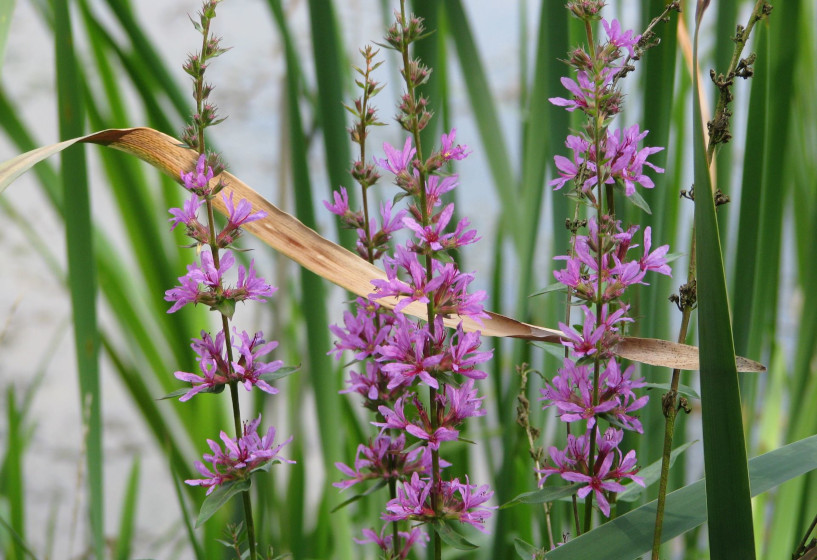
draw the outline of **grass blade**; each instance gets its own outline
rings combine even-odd
[[[746,449],[730,315],[715,207],[707,157],[699,95],[693,95],[695,206],[699,346],[700,350],[700,377],[705,471],[707,479],[706,500],[708,510],[710,555],[714,558],[755,559],[754,538]],[[693,66],[694,92],[698,91],[697,42],[701,14],[698,14],[694,45]]]
[[[61,178],[63,182],[69,287],[71,296],[75,344],[79,377],[80,403],[83,411],[87,410],[87,429],[86,452],[89,500],[88,504],[93,548],[98,559],[105,555],[102,426],[98,358],[99,338],[96,313],[96,278],[88,185],[84,149],[62,152]],[[78,63],[74,54],[70,14],[67,0],[54,0],[55,40],[57,84],[60,134],[62,138],[71,138],[83,134],[84,104],[79,78]]]
[[[122,504],[120,522],[114,557],[118,560],[127,560],[131,557],[131,553],[135,520],[137,512],[140,466],[138,455],[134,460],[128,478],[125,495]]]

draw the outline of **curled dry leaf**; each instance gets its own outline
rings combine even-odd
[[[372,292],[371,279],[386,278],[385,272],[349,251],[324,238],[291,215],[280,210],[232,174],[225,172],[220,177],[226,185],[225,190],[251,202],[254,211],[262,210],[267,213],[266,218],[246,224],[245,229],[273,248],[311,271],[359,296],[365,296]],[[36,149],[0,165],[0,194],[12,182],[36,163],[78,142],[92,143],[111,147],[136,156],[179,181],[181,170],[189,171],[195,168],[197,154],[170,136],[149,128],[131,128],[106,130],[83,137]],[[651,365],[688,370],[698,370],[698,351],[696,347],[661,340],[626,337],[616,348],[617,354],[626,359]],[[509,337],[559,343],[564,333],[558,330],[524,323],[489,311],[490,319],[485,319],[482,325],[469,318],[463,318],[463,327],[467,330],[480,330],[483,336]],[[765,366],[738,356],[737,361],[738,372],[765,371]],[[414,303],[405,307],[405,312],[421,318],[425,317],[426,309],[424,305]],[[445,321],[448,326],[455,327],[462,318],[454,315]],[[226,212],[221,197],[215,197],[215,206],[221,213]],[[392,308],[399,300],[383,298],[379,302]]]

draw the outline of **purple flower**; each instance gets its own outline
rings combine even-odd
[[[224,229],[236,229],[247,223],[261,219],[268,215],[265,211],[252,212],[252,204],[246,199],[241,199],[237,205],[233,205],[233,193],[229,192],[229,197],[225,194],[221,195],[228,213],[228,226]]]
[[[212,465],[209,469],[200,461],[195,461],[195,468],[206,478],[185,480],[186,484],[208,488],[207,495],[213,492],[218,486],[231,481],[245,479],[254,471],[263,468],[267,465],[276,462],[295,463],[293,461],[282,458],[278,454],[281,449],[293,439],[291,437],[277,446],[273,446],[276,431],[274,427],[270,427],[262,439],[256,432],[261,420],[260,414],[255,420],[245,423],[243,436],[236,440],[231,438],[224,432],[220,431],[220,437],[225,446],[223,450],[217,442],[210,439],[206,440],[213,454],[203,454],[203,459]]]
[[[206,165],[206,156],[202,153],[198,159],[195,171],[187,173],[181,172],[180,176],[184,187],[190,191],[203,198],[210,195],[211,191],[209,183],[213,178],[214,174],[213,169],[208,165]]]
[[[412,230],[420,241],[434,251],[439,251],[443,249],[440,240],[446,239],[445,229],[449,222],[453,214],[454,208],[454,203],[448,205],[436,218],[436,222],[424,227],[419,224],[412,218],[403,218],[403,222],[406,227]]]
[[[401,315],[396,317],[395,330],[392,337],[377,347],[377,360],[383,364],[382,369],[389,377],[388,390],[401,386],[409,386],[417,378],[429,386],[436,389],[440,386],[434,376],[444,357],[443,353],[426,355],[426,343],[430,336],[426,326],[419,328],[406,318]]]
[[[638,148],[638,143],[646,137],[648,131],[639,132],[639,125],[635,124],[622,132],[621,129],[608,133],[607,143],[608,156],[611,161],[610,167],[611,179],[616,178],[621,179],[625,186],[625,194],[630,197],[635,191],[635,183],[641,184],[644,188],[654,188],[654,182],[646,175],[642,173],[644,165],[648,166],[658,173],[663,173],[664,169],[646,161],[647,157],[664,149],[660,147],[646,147],[640,150]]]
[[[348,194],[345,187],[340,187],[340,191],[333,191],[334,204],[331,204],[327,201],[323,201],[324,206],[331,212],[336,215],[343,217],[350,213]]]
[[[611,23],[602,18],[602,25],[608,37],[608,43],[613,45],[617,48],[622,49],[627,49],[628,53],[631,58],[635,56],[633,48],[638,42],[641,37],[640,35],[633,36],[633,30],[628,30],[622,34],[621,26],[617,19],[613,19]]]
[[[563,86],[573,95],[573,99],[567,99],[559,97],[549,98],[550,102],[557,106],[565,107],[567,111],[571,112],[580,109],[584,111],[589,111],[595,109],[596,101],[595,92],[597,87],[599,91],[605,91],[612,82],[614,74],[608,67],[602,71],[602,75],[598,77],[599,85],[595,84],[586,71],[579,71],[577,74],[577,82],[564,76],[560,80]]]
[[[392,321],[384,322],[378,329],[375,309],[379,308],[378,304],[367,303],[362,298],[358,298],[356,312],[354,316],[349,310],[343,313],[344,326],[330,325],[330,331],[339,339],[334,343],[336,347],[327,353],[335,355],[336,359],[340,359],[344,350],[354,351],[354,360],[363,360],[373,355],[377,347],[385,341],[391,329]],[[374,310],[370,310],[368,306],[372,306]]]
[[[428,282],[424,266],[419,262],[417,254],[397,246],[395,258],[386,258],[384,261],[387,280],[377,279],[370,281],[377,291],[369,295],[370,299],[378,299],[391,296],[396,297],[403,296],[394,309],[395,313],[399,312],[406,306],[415,301],[425,304],[429,303],[428,293],[437,289],[441,283],[441,279],[435,278]],[[399,279],[397,275],[400,269],[405,270],[410,276],[410,282],[405,282]]]
[[[183,208],[170,208],[169,212],[173,217],[169,220],[172,224],[171,231],[175,229],[178,225],[183,224],[186,226],[186,234],[191,237],[202,243],[206,242],[208,237],[207,229],[198,221],[197,214],[198,209],[203,201],[198,196],[194,194],[184,203]]]
[[[487,485],[480,486],[472,485],[466,476],[466,483],[460,483],[458,479],[440,482],[441,495],[440,516],[446,519],[455,519],[472,526],[485,533],[484,523],[495,508],[482,505],[494,495]],[[411,520],[426,522],[433,522],[436,518],[430,502],[431,480],[421,478],[415,472],[410,481],[403,484],[398,490],[398,497],[388,502],[382,519],[388,521]]]
[[[474,367],[491,359],[493,355],[493,350],[482,352],[477,351],[481,344],[480,332],[464,332],[460,323],[451,339],[447,357],[443,362],[443,368],[473,379],[482,379],[487,377],[487,373]]]
[[[438,395],[439,402],[443,408],[447,410],[442,418],[441,425],[453,427],[459,425],[467,418],[472,417],[483,416],[487,413],[482,407],[482,401],[484,397],[477,397],[478,391],[474,386],[474,379],[467,379],[459,388],[449,385],[444,385],[444,392]]]
[[[273,373],[281,368],[284,363],[280,360],[269,362],[260,362],[259,358],[269,353],[279,345],[277,341],[266,342],[263,337],[263,333],[259,331],[251,338],[245,330],[239,334],[234,328],[234,334],[238,341],[234,346],[237,352],[238,360],[233,362],[233,375],[235,380],[243,384],[246,390],[250,391],[254,385],[269,394],[278,394],[278,390],[271,386],[260,377],[266,374]]]
[[[198,303],[200,299],[201,295],[198,282],[187,275],[179,278],[180,285],[173,288],[165,292],[165,300],[175,302],[168,311],[169,314],[179,310],[185,305],[189,303]],[[188,271],[196,265],[192,264],[188,266]]]
[[[191,346],[197,354],[197,359],[202,375],[180,371],[174,373],[174,377],[192,384],[192,388],[179,399],[184,402],[188,400],[198,393],[204,391],[211,392],[218,387],[231,382],[240,382],[249,391],[254,386],[270,394],[277,394],[279,391],[260,378],[266,374],[273,373],[282,367],[283,361],[261,362],[259,358],[274,350],[279,344],[275,341],[266,343],[261,332],[257,332],[252,338],[246,332],[238,333],[234,328],[234,336],[232,340],[234,362],[229,367],[225,350],[225,337],[222,330],[217,333],[215,340],[205,331],[201,331],[201,339],[193,339]]]
[[[444,161],[457,160],[461,160],[471,153],[467,146],[459,145],[460,144],[454,145],[456,133],[456,129],[453,127],[449,135],[442,134],[441,139],[441,144],[440,155]]]
[[[596,353],[599,349],[599,345],[605,333],[605,329],[603,325],[597,327],[595,323],[595,316],[592,310],[586,306],[582,306],[585,318],[581,335],[570,326],[560,322],[559,326],[565,336],[562,340],[562,344],[572,350],[578,357],[589,356]]]
[[[263,278],[256,275],[254,267],[254,260],[251,260],[249,269],[245,269],[243,266],[239,265],[238,270],[238,281],[234,289],[224,289],[224,297],[236,301],[250,300],[263,301],[274,294],[278,289],[268,284]]]
[[[610,470],[614,457],[613,455],[608,455],[602,463],[596,474],[592,476],[576,472],[564,472],[561,477],[568,481],[588,484],[578,490],[578,497],[584,499],[591,491],[595,494],[599,508],[607,518],[610,514],[610,506],[605,496],[605,492],[620,492],[626,489],[624,486],[615,480],[605,480]]]
[[[658,248],[650,254],[651,242],[651,228],[647,227],[644,232],[644,256],[638,261],[642,271],[654,271],[671,277],[671,269],[666,262],[665,256],[669,249],[669,245],[664,245]]]
[[[453,175],[442,177],[435,175],[427,176],[426,187],[427,213],[431,214],[433,207],[438,206],[441,202],[442,195],[454,189],[458,184],[458,179],[457,175]]]
[[[381,159],[375,158],[375,161],[380,167],[389,171],[396,175],[406,172],[409,163],[416,153],[416,149],[411,147],[411,137],[408,137],[405,142],[403,150],[397,150],[388,143],[383,143],[383,149],[386,155],[386,159]]]
[[[228,222],[217,237],[217,245],[221,248],[227,247],[236,241],[241,233],[241,227],[246,224],[264,218],[268,214],[264,211],[252,212],[252,205],[247,199],[241,199],[237,205],[234,205],[232,192],[230,192],[229,197],[225,194],[221,195],[228,213]]]
[[[554,187],[554,190],[559,190],[569,181],[578,179],[581,172],[584,161],[583,155],[588,151],[589,147],[588,143],[580,137],[573,135],[569,135],[566,140],[566,146],[572,150],[573,154],[572,160],[559,155],[554,156],[554,160],[560,177],[549,182],[548,185]]]

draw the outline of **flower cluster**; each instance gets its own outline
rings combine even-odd
[[[479,240],[465,217],[453,224],[454,204],[443,204],[443,196],[458,185],[458,176],[442,172],[452,161],[464,159],[471,151],[456,142],[456,130],[441,135],[439,147],[426,158],[415,143],[432,116],[425,99],[414,90],[427,79],[430,70],[412,58],[401,72],[407,87],[398,109],[397,121],[409,134],[400,148],[384,143],[382,158],[375,157],[369,164],[364,155],[367,127],[379,123],[368,101],[380,88],[370,75],[374,53],[368,48],[361,51],[367,61],[358,84],[364,93],[349,109],[359,120],[350,130],[352,140],[360,145],[360,158],[352,165],[352,175],[361,186],[363,210],[350,210],[348,193],[342,187],[325,206],[358,234],[357,252],[371,263],[382,259],[387,278],[372,281],[373,293],[356,301],[355,310],[344,313],[343,326],[330,327],[337,338],[333,352],[338,358],[347,350],[362,367],[351,372],[348,391],[361,394],[365,407],[378,415],[373,424],[381,429],[377,437],[367,445],[359,445],[354,467],[336,464],[347,479],[334,484],[342,490],[367,479],[389,484],[390,496],[383,519],[393,524],[390,536],[366,529],[364,542],[374,542],[391,558],[405,558],[412,543],[427,539],[424,533],[399,531],[397,522],[408,520],[433,523],[452,518],[481,529],[492,508],[483,505],[493,494],[488,488],[441,479],[441,469],[450,465],[439,456],[441,443],[459,439],[462,424],[468,417],[485,415],[473,381],[487,376],[479,367],[493,355],[480,349],[479,332],[465,332],[461,323],[453,330],[447,328],[443,318],[469,318],[479,322],[487,316],[482,309],[485,292],[468,292],[474,275],[461,272],[447,253]],[[424,35],[422,19],[397,13],[397,22],[390,28],[385,43],[408,56],[408,44]],[[367,191],[380,177],[381,170],[390,173],[401,192],[391,202],[380,205],[380,222],[369,216]],[[391,236],[403,227],[410,238],[402,245],[390,250]],[[425,311],[425,321],[410,319],[405,313],[416,315],[419,308]],[[408,199],[406,209],[396,210],[393,204]],[[425,399],[416,388],[426,385],[429,398]],[[435,550],[439,554],[440,538],[435,537]],[[409,437],[416,443],[406,447]]]
[[[200,207],[208,205],[223,187],[221,181],[213,188],[214,171],[203,154],[198,158],[196,170],[180,175],[184,187],[193,194],[182,209],[170,208],[172,229],[181,224],[185,224],[187,235],[195,240],[199,250],[200,262],[188,265],[186,275],[179,278],[180,285],[166,291],[165,299],[174,303],[168,312],[175,312],[190,303],[207,305],[222,314],[224,328],[213,336],[202,329],[200,338],[192,339],[191,347],[195,351],[200,373],[175,371],[175,377],[190,384],[191,388],[181,395],[179,401],[188,401],[198,393],[219,393],[228,385],[242,384],[248,391],[255,387],[269,394],[275,394],[279,391],[269,384],[284,364],[279,360],[265,362],[260,359],[276,349],[278,342],[265,342],[262,331],[251,335],[234,327],[229,331],[226,326],[233,314],[236,302],[248,300],[263,301],[277,290],[256,274],[253,260],[248,268],[238,264],[236,284],[231,287],[225,286],[225,274],[236,266],[233,254],[227,247],[241,235],[241,225],[266,217],[263,211],[253,212],[251,204],[245,200],[234,203],[233,194],[221,194],[227,210],[227,224],[217,234],[198,221],[197,212]],[[245,477],[262,465],[277,459],[278,447],[270,454],[275,429],[271,428],[266,437],[260,439],[255,432],[261,417],[245,426],[244,436],[231,441],[223,431],[221,437],[230,452],[226,454],[216,450],[218,446],[211,440],[207,440],[214,454],[203,457],[214,465],[211,472],[199,462],[195,466],[207,479],[186,482],[209,487],[208,493],[224,482]]]
[[[432,523],[441,519],[455,520],[472,525],[481,531],[485,532],[484,524],[494,508],[482,505],[494,495],[487,485],[479,486],[470,484],[467,478],[465,483],[460,483],[458,478],[448,481],[440,481],[438,493],[442,501],[436,512],[432,504],[431,492],[436,488],[430,479],[423,479],[415,472],[409,482],[402,485],[398,492],[398,498],[390,501],[386,506],[387,512],[382,519],[390,521],[408,520]]]
[[[233,329],[233,352],[227,353],[224,345],[225,341],[224,332],[219,332],[214,339],[205,331],[201,331],[201,338],[192,340],[191,346],[196,353],[198,362],[202,375],[180,371],[174,373],[175,377],[192,384],[192,388],[181,397],[179,401],[187,401],[199,392],[220,392],[226,384],[233,382],[242,383],[248,392],[254,386],[271,395],[277,394],[278,390],[268,384],[265,378],[277,371],[283,366],[283,362],[279,360],[268,362],[259,361],[260,357],[266,355],[277,347],[278,343],[274,341],[266,343],[261,332],[257,332],[251,338],[245,330],[240,333]],[[239,357],[230,361],[229,356]]]
[[[281,449],[292,440],[292,436],[282,443],[274,446],[276,431],[272,426],[262,438],[257,432],[261,419],[260,413],[257,418],[245,424],[242,437],[235,439],[229,437],[223,430],[219,433],[224,446],[223,450],[217,441],[206,440],[213,454],[203,454],[203,459],[212,465],[209,470],[201,461],[195,461],[195,468],[206,478],[185,480],[186,484],[208,488],[207,496],[219,486],[228,482],[246,479],[255,471],[268,468],[275,462],[295,463],[277,455]]]
[[[591,472],[589,457],[590,451],[589,432],[578,437],[568,434],[568,442],[565,451],[551,446],[549,452],[551,459],[555,466],[542,469],[543,481],[552,474],[558,474],[568,481],[587,484],[578,490],[579,498],[584,498],[592,491],[595,495],[601,510],[606,517],[610,515],[610,507],[604,492],[620,492],[625,489],[619,480],[627,478],[644,487],[644,481],[637,474],[635,451],[631,450],[624,457],[618,448],[623,436],[623,432],[609,427],[602,436],[597,427],[595,433],[598,448],[593,467]]]
[[[549,183],[556,191],[568,185],[596,211],[586,220],[588,235],[574,235],[570,255],[555,257],[565,262],[565,268],[553,272],[556,280],[568,288],[570,296],[581,301],[582,326],[576,328],[564,323],[558,324],[564,334],[562,343],[570,353],[557,373],[540,391],[545,408],[553,407],[563,422],[580,423],[587,431],[577,437],[575,429],[569,431],[565,450],[551,446],[548,454],[553,465],[539,469],[541,485],[552,474],[558,474],[565,480],[583,485],[578,492],[579,498],[594,498],[605,517],[610,515],[609,495],[624,490],[621,481],[626,478],[643,486],[643,482],[637,475],[635,450],[624,454],[618,449],[625,429],[643,433],[642,425],[634,413],[646,405],[649,397],[636,397],[635,390],[645,385],[643,379],[634,378],[634,366],[622,368],[613,352],[626,325],[634,320],[627,316],[630,306],[621,300],[629,286],[647,283],[643,280],[650,271],[670,276],[671,270],[666,261],[667,245],[652,250],[652,233],[649,227],[644,230],[642,252],[633,241],[640,227],[634,225],[626,229],[610,214],[613,207],[611,184],[620,187],[627,198],[636,194],[636,185],[653,189],[654,183],[644,172],[645,165],[658,173],[664,170],[645,160],[663,148],[638,147],[647,134],[637,124],[623,130],[609,130],[610,121],[620,110],[623,97],[616,86],[618,79],[626,73],[620,60],[625,52],[632,58],[640,38],[629,31],[624,32],[618,22],[601,19],[608,40],[587,52],[578,47],[569,55],[569,62],[577,71],[577,79],[563,78],[562,83],[572,96],[568,98],[550,98],[552,103],[569,111],[580,110],[587,115],[587,125],[577,134],[567,136],[566,146],[572,151],[572,157],[554,156],[559,177]],[[587,21],[597,19],[602,3],[592,0],[568,4],[574,14]],[[600,417],[612,425],[603,432],[598,423]],[[602,211],[605,194],[607,211]]]
[[[330,327],[338,338],[333,351],[339,358],[343,351],[351,351],[355,359],[365,363],[365,373],[351,372],[350,390],[361,394],[367,407],[378,412],[383,421],[372,422],[382,430],[373,444],[359,447],[354,469],[342,464],[336,466],[350,478],[334,485],[346,488],[362,480],[396,478],[405,484],[426,485],[426,494],[432,490],[430,451],[438,451],[441,442],[458,440],[460,426],[467,418],[486,414],[473,382],[488,375],[478,367],[492,356],[491,351],[480,351],[479,332],[464,332],[461,324],[451,332],[447,332],[442,317],[455,315],[479,320],[486,317],[481,304],[486,297],[483,291],[467,292],[474,275],[461,272],[453,263],[432,259],[430,278],[421,259],[476,240],[475,231],[467,229],[467,219],[463,218],[453,232],[446,232],[445,227],[450,221],[453,205],[443,207],[438,197],[427,197],[427,209],[433,212],[426,221],[434,225],[424,227],[411,217],[402,218],[403,224],[415,235],[403,246],[397,246],[393,257],[382,253],[387,279],[371,281],[375,289],[368,300],[358,298],[355,313],[348,311],[344,314],[344,325]],[[412,162],[416,152],[409,138],[401,151],[385,143],[386,159],[376,160],[382,168],[395,174],[407,192],[415,189],[420,176],[416,166],[409,179],[399,177]],[[488,509],[464,507],[462,487],[457,482],[447,497],[449,510],[439,516],[454,518],[451,512],[460,511],[456,518],[481,528]],[[453,130],[441,138],[441,148],[428,161],[444,162],[449,159],[462,159],[468,152],[466,147],[454,144],[455,134]],[[413,302],[434,306],[436,314],[432,322],[413,321],[400,312]],[[433,420],[417,393],[409,390],[419,383],[435,390]],[[385,297],[399,298],[394,314],[382,312],[383,308],[374,302]],[[399,492],[388,507],[401,508],[414,494],[408,491]],[[425,444],[406,455],[404,450],[406,433]],[[456,176],[428,182],[456,187]],[[356,215],[342,205],[337,215]],[[412,216],[422,215],[413,204],[408,211]],[[335,196],[335,202],[348,200],[342,191]],[[463,382],[455,383],[453,373],[462,376]],[[392,513],[386,520],[397,520]],[[389,436],[392,430],[400,435]]]

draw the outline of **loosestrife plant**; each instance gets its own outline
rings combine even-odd
[[[293,463],[279,455],[281,448],[291,441],[291,437],[282,443],[275,444],[276,429],[271,426],[260,436],[261,415],[243,423],[238,398],[239,384],[249,391],[256,388],[274,396],[278,391],[268,383],[293,371],[278,360],[263,361],[276,348],[277,342],[266,342],[262,331],[251,334],[231,325],[237,302],[264,301],[277,290],[257,274],[252,260],[248,268],[237,263],[230,247],[240,237],[243,225],[266,217],[266,212],[254,211],[248,200],[234,200],[232,193],[226,194],[224,181],[214,179],[225,169],[215,154],[206,154],[204,132],[206,128],[218,123],[216,108],[208,99],[213,87],[203,81],[209,60],[223,53],[218,40],[210,35],[210,27],[219,0],[206,0],[194,25],[203,37],[201,52],[190,56],[183,68],[193,79],[197,107],[191,123],[183,132],[183,141],[199,154],[195,169],[189,172],[180,171],[180,180],[190,196],[181,208],[170,208],[171,229],[182,226],[196,251],[199,261],[188,265],[186,274],[179,278],[179,285],[166,291],[165,299],[172,304],[168,312],[175,312],[188,304],[202,304],[219,313],[221,328],[214,335],[204,330],[191,342],[199,368],[199,372],[176,371],[175,377],[190,384],[189,388],[172,393],[184,403],[200,393],[219,393],[229,386],[233,412],[235,438],[222,431],[218,434],[221,442],[206,440],[211,452],[203,455],[204,462],[196,461],[194,466],[203,478],[185,480],[187,484],[207,488],[207,496],[198,520],[200,525],[234,494],[242,494],[249,559],[256,559],[256,544],[249,489],[250,477],[255,471],[266,470],[276,462]],[[227,224],[218,230],[214,219],[213,200],[220,196],[228,213]],[[237,277],[234,285],[227,282],[234,269]]]
[[[577,534],[590,529],[594,501],[603,515],[609,517],[615,494],[624,490],[623,481],[645,485],[639,476],[635,451],[620,449],[624,431],[644,432],[635,413],[647,404],[648,396],[638,397],[634,391],[646,384],[634,375],[634,366],[622,367],[613,351],[627,325],[632,322],[626,300],[626,289],[635,284],[645,284],[648,272],[670,275],[671,270],[666,261],[667,244],[653,250],[651,228],[644,228],[639,249],[637,224],[625,228],[615,216],[614,194],[617,190],[642,205],[636,187],[653,188],[655,183],[645,174],[645,168],[664,172],[646,159],[664,148],[640,147],[647,134],[636,124],[626,128],[611,129],[612,120],[621,109],[623,97],[616,84],[630,70],[629,61],[640,56],[640,35],[622,30],[618,21],[601,19],[599,12],[605,3],[598,1],[569,2],[567,7],[586,24],[588,48],[575,48],[568,56],[568,65],[576,72],[575,78],[565,77],[560,80],[571,96],[549,99],[554,105],[585,113],[586,120],[579,132],[568,136],[565,143],[572,156],[554,156],[559,176],[549,183],[556,190],[565,188],[589,209],[587,219],[571,223],[574,233],[569,254],[554,258],[564,261],[564,268],[553,273],[557,281],[566,287],[570,298],[580,301],[580,329],[560,322],[566,356],[558,373],[546,382],[540,394],[546,408],[553,407],[561,420],[569,424],[566,448],[549,447],[550,464],[539,470],[541,485],[551,474],[580,485],[577,496],[586,502],[583,528],[576,514]],[[606,41],[595,43],[592,22],[600,20]],[[575,234],[579,227],[586,227],[587,235]]]
[[[443,443],[460,439],[461,426],[467,418],[486,414],[473,381],[487,376],[479,367],[491,357],[491,351],[480,351],[480,333],[464,331],[461,320],[454,330],[446,329],[444,317],[467,317],[479,322],[487,316],[482,309],[485,292],[467,292],[474,275],[461,272],[449,256],[449,252],[479,239],[465,217],[453,225],[454,204],[443,204],[443,195],[458,186],[457,175],[443,172],[449,161],[464,159],[471,150],[457,143],[455,130],[442,135],[439,148],[424,157],[419,136],[431,118],[426,99],[417,92],[431,71],[409,55],[409,45],[425,33],[422,20],[406,13],[402,2],[394,24],[387,33],[386,44],[401,56],[406,89],[399,104],[397,121],[408,135],[401,148],[384,144],[385,157],[367,163],[365,147],[368,126],[379,124],[369,99],[381,89],[371,77],[375,52],[368,48],[361,51],[367,64],[358,83],[364,94],[349,108],[358,121],[350,130],[353,141],[360,145],[360,157],[352,166],[352,174],[361,187],[363,211],[351,211],[347,191],[342,187],[325,206],[358,232],[357,252],[371,262],[382,259],[387,279],[372,281],[373,291],[368,298],[357,298],[353,311],[346,311],[343,326],[330,327],[338,339],[333,352],[339,356],[348,349],[359,367],[350,373],[348,392],[361,394],[365,407],[377,414],[372,424],[380,428],[378,436],[359,446],[353,466],[336,464],[347,478],[334,486],[344,489],[369,479],[390,487],[390,498],[381,519],[392,523],[392,528],[366,529],[362,541],[376,543],[388,558],[405,558],[414,542],[424,544],[429,538],[417,524],[431,524],[434,529],[434,556],[441,557],[441,533],[453,542],[446,520],[456,520],[483,530],[493,508],[485,504],[494,493],[486,486],[472,484],[469,477],[446,480],[441,471],[450,464],[440,456]],[[370,218],[367,191],[381,177],[378,169],[391,175],[401,192],[394,200],[408,200],[408,209],[396,210],[390,201],[380,206],[380,222]],[[424,306],[426,321],[412,320],[402,312],[411,304]],[[406,229],[410,238],[389,253],[389,240],[398,229]],[[377,302],[396,299],[393,313]],[[413,524],[409,531],[400,530],[397,523],[407,521]]]

